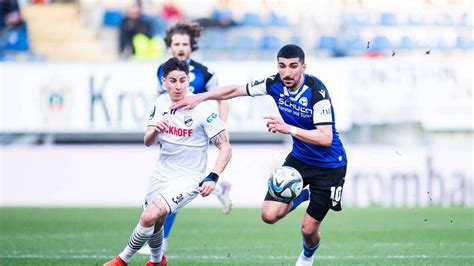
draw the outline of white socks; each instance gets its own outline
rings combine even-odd
[[[138,224],[130,237],[127,245],[123,251],[119,254],[120,258],[127,263],[129,263],[132,257],[145,243],[152,235],[154,230],[154,226],[148,227],[143,227],[139,224]]]

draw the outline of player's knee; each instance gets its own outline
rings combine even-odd
[[[149,227],[155,225],[157,218],[157,216],[145,211],[141,216],[140,219],[140,224],[143,226]]]
[[[319,229],[320,228],[316,225],[307,223],[303,223],[301,227],[301,231],[303,236],[306,238],[313,237],[316,235],[318,239],[320,238]]]
[[[268,224],[273,224],[275,223],[283,217],[283,216],[277,214],[277,213],[266,211],[262,211],[262,215],[261,216],[263,221]]]

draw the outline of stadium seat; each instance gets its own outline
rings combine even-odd
[[[456,40],[456,48],[464,50],[469,50],[474,48],[473,43],[474,45],[473,39],[468,37],[460,36],[458,36]]]
[[[293,35],[290,39],[290,43],[295,44],[299,46],[302,46],[302,40],[301,36],[297,35]]]
[[[390,40],[385,36],[376,36],[373,40],[370,45],[370,49],[374,51],[384,51],[392,49],[392,46]]]
[[[234,44],[231,46],[238,49],[250,50],[257,49],[259,48],[257,43],[255,40],[255,39],[250,36],[246,35],[238,35],[234,37],[232,42],[230,43]]]
[[[336,48],[338,40],[337,39],[335,36],[321,35],[323,36],[320,36],[319,40],[316,46],[318,49],[327,50],[332,50]]]
[[[231,42],[230,42],[227,34],[226,31],[222,30],[217,30],[210,33],[208,34],[206,40],[207,44],[205,44],[206,48],[211,50],[214,49],[221,50],[225,50],[229,49],[233,46]]]
[[[268,24],[269,26],[282,27],[288,27],[289,25],[289,23],[287,17],[276,13],[277,12],[273,12],[270,14],[270,18]]]
[[[166,23],[161,16],[157,15],[153,15],[155,16],[148,16],[146,17],[152,26],[153,35],[159,35],[163,36],[165,33],[167,27]]]
[[[380,24],[386,26],[393,26],[398,25],[396,14],[392,13],[384,12],[385,13],[381,13],[380,18]]]
[[[256,13],[245,13],[241,22],[241,25],[245,26],[249,26],[258,27],[263,26],[263,23],[261,17]]]
[[[400,41],[399,48],[402,49],[415,49],[420,48],[418,43],[410,37],[408,36],[403,36]]]
[[[264,35],[261,42],[261,48],[264,49],[279,49],[283,45],[282,41],[278,36],[270,35]]]
[[[107,10],[104,12],[103,21],[103,25],[107,27],[116,27],[120,26],[121,23],[123,18],[123,13],[119,10],[115,10],[109,9],[111,10]]]
[[[471,27],[472,25],[472,17],[471,15],[467,13],[463,13],[461,16],[459,24],[461,26],[467,27]]]
[[[372,24],[371,18],[369,13],[365,12],[361,13],[357,13],[351,14],[344,16],[343,21],[344,25],[349,27],[358,26],[360,27],[369,26]]]
[[[421,26],[425,25],[425,23],[424,18],[422,14],[410,14],[408,18],[408,25],[413,26]]]
[[[344,39],[344,48],[350,51],[352,51],[359,52],[367,49],[367,41],[363,40],[360,36],[351,36]]]
[[[452,48],[454,48],[445,40],[447,39],[443,39],[441,38],[437,40],[436,45],[437,50],[444,51],[448,50]]]
[[[441,26],[453,26],[454,24],[454,22],[452,16],[448,13],[442,13],[444,14],[440,14],[437,16],[435,24]]]

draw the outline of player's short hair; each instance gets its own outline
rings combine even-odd
[[[188,76],[189,74],[189,66],[187,62],[185,61],[181,61],[178,59],[174,57],[166,61],[163,65],[163,76],[166,77],[167,77],[170,72],[177,70],[185,72]]]
[[[175,34],[184,34],[189,36],[190,38],[191,51],[195,51],[199,49],[198,45],[197,44],[199,38],[201,34],[202,28],[200,24],[196,22],[195,22],[180,21],[175,24],[167,29],[164,39],[165,43],[168,48],[171,47],[172,37]]]
[[[279,51],[277,55],[277,61],[279,57],[286,58],[298,58],[301,63],[304,64],[305,60],[305,54],[303,50],[298,46],[294,44],[290,44],[283,46]]]

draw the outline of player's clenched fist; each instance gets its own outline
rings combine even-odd
[[[210,173],[210,174],[199,183],[199,188],[200,194],[204,197],[205,197],[211,194],[215,188],[217,180],[218,180],[219,176],[219,175],[213,172]]]
[[[267,119],[267,123],[266,124],[268,131],[274,133],[278,132],[284,134],[290,134],[290,126],[287,124],[281,119],[275,116],[269,115],[267,116],[265,116],[264,119]]]
[[[169,122],[165,119],[161,120],[159,120],[154,127],[154,131],[157,133],[160,133],[168,129],[169,125]]]

